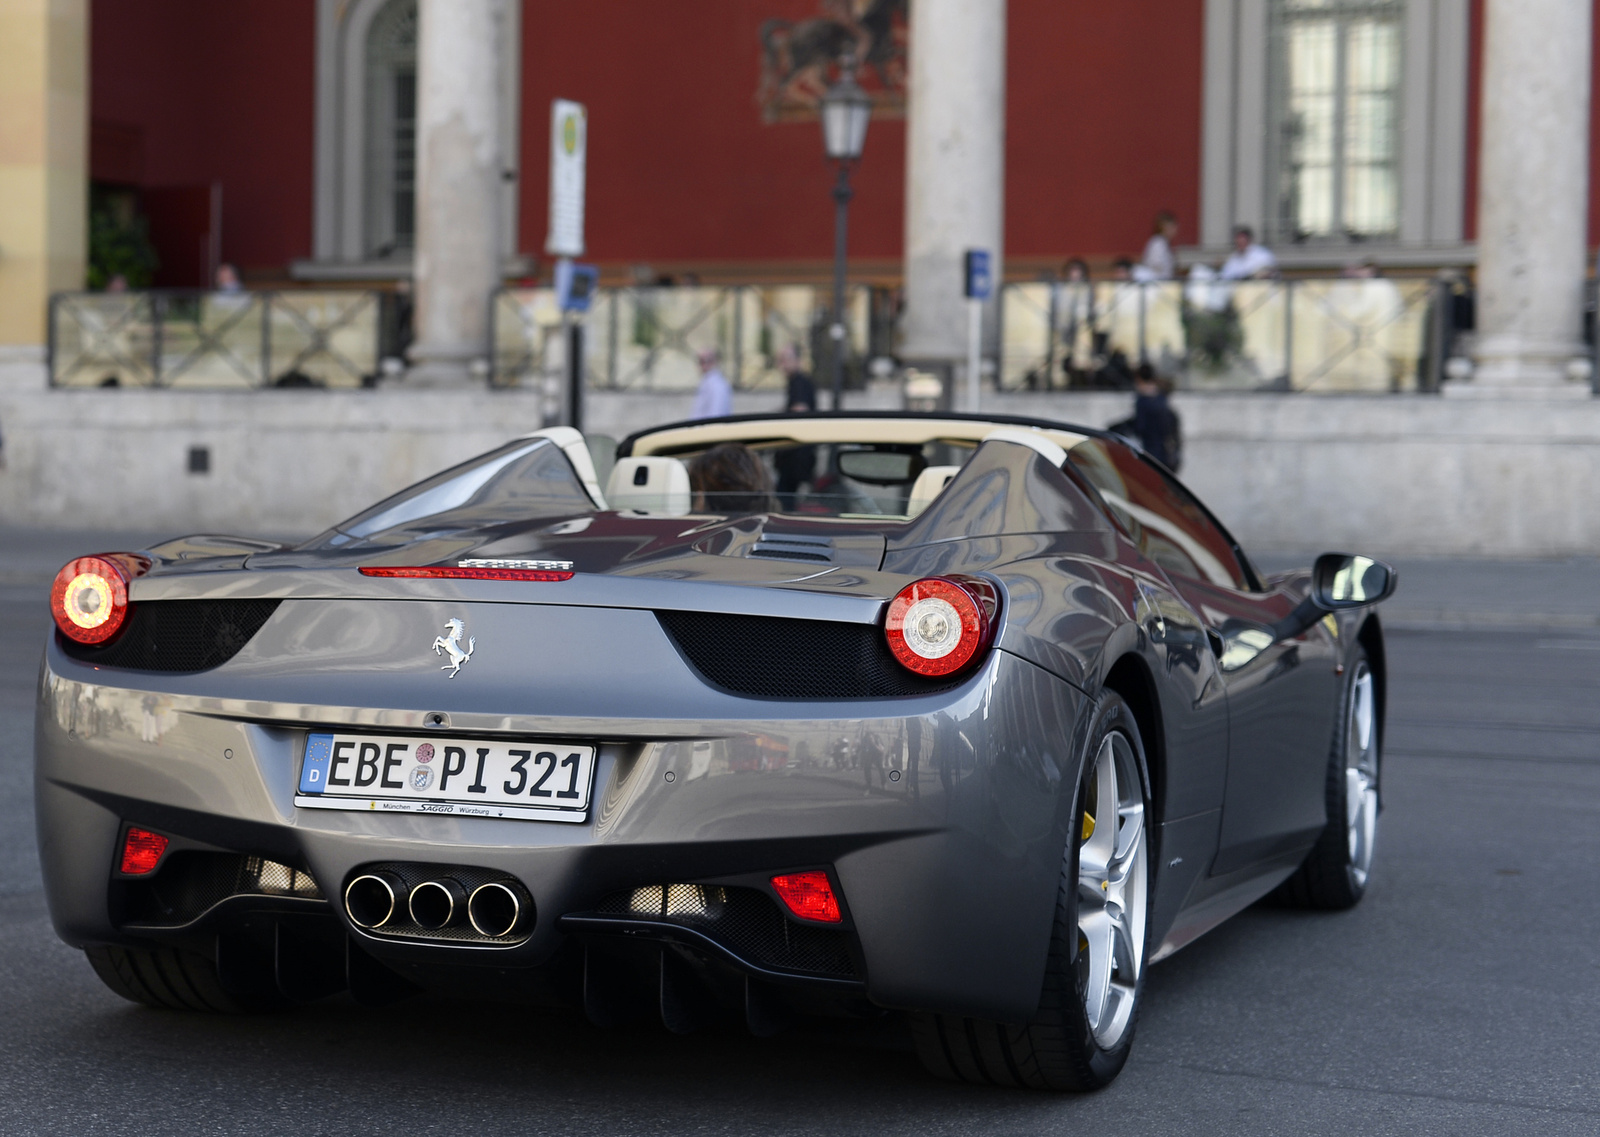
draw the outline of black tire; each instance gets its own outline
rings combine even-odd
[[[1373,681],[1365,649],[1358,646],[1346,669],[1330,751],[1326,782],[1327,824],[1305,861],[1271,896],[1272,901],[1282,906],[1319,910],[1344,910],[1359,903],[1368,884],[1378,805],[1381,725],[1374,700]],[[1353,781],[1348,772],[1353,761],[1370,767],[1368,782]],[[1362,699],[1366,699],[1366,746],[1361,745]],[[1350,803],[1354,792],[1363,794],[1355,810]],[[1354,818],[1360,818],[1363,831],[1358,837]],[[1372,800],[1365,800],[1368,784]]]
[[[116,994],[130,1001],[159,1009],[225,1014],[245,1013],[265,1009],[268,1004],[242,1000],[225,990],[219,980],[214,961],[203,955],[174,948],[139,949],[105,945],[84,948],[89,962],[101,980]]]
[[[1150,801],[1146,759],[1136,721],[1126,702],[1108,691],[1096,713],[1086,760],[1076,785],[1071,817],[1072,835],[1065,850],[1054,925],[1039,1007],[1031,1023],[1018,1025],[936,1014],[915,1014],[909,1020],[918,1055],[928,1072],[948,1080],[1055,1091],[1092,1091],[1106,1086],[1119,1074],[1131,1051],[1150,951],[1148,910],[1153,884],[1153,856],[1149,844]],[[1080,931],[1080,853],[1094,827],[1084,822],[1102,749],[1113,736],[1120,736],[1129,749],[1124,760],[1137,771],[1132,779],[1141,808],[1142,848],[1128,859],[1134,863],[1127,879],[1142,882],[1140,926],[1137,970],[1121,1032],[1105,1046],[1097,1037],[1085,1004],[1083,937]]]

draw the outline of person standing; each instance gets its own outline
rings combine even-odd
[[[779,449],[774,455],[774,464],[777,475],[776,490],[780,508],[792,512],[797,504],[797,494],[801,486],[812,482],[815,476],[816,447],[808,445]],[[786,411],[791,414],[816,413],[816,392],[812,377],[802,369],[799,348],[793,344],[787,344],[779,351],[777,363],[786,376]]]
[[[1134,432],[1145,452],[1172,471],[1176,472],[1181,461],[1181,441],[1178,418],[1169,405],[1167,394],[1150,364],[1142,362],[1137,369],[1135,376],[1135,397]]]
[[[726,416],[732,412],[731,387],[720,368],[720,352],[714,348],[707,348],[698,353],[697,359],[702,375],[690,415],[691,421]]]
[[[1277,263],[1274,254],[1264,246],[1256,243],[1253,231],[1249,226],[1239,226],[1234,231],[1233,240],[1234,252],[1226,259],[1218,276],[1225,281],[1235,281],[1270,278],[1276,273]]]
[[[1178,224],[1175,215],[1169,210],[1161,210],[1155,217],[1153,232],[1146,244],[1136,277],[1141,283],[1171,280],[1176,277],[1176,261],[1173,245],[1178,235]]]

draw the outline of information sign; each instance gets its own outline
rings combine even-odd
[[[582,255],[585,249],[583,236],[586,150],[586,109],[583,104],[563,99],[552,100],[549,211],[549,222],[546,253],[569,258]]]

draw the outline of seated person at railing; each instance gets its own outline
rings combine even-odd
[[[1256,242],[1253,230],[1248,226],[1239,226],[1234,231],[1233,239],[1234,251],[1222,265],[1219,275],[1221,279],[1231,281],[1272,278],[1277,273],[1277,262],[1274,254],[1264,246]]]
[[[695,512],[728,514],[772,511],[771,484],[766,468],[759,457],[745,445],[729,443],[716,446],[694,457],[687,465]]]

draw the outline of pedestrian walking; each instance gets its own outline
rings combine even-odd
[[[720,352],[713,347],[699,351],[697,359],[702,375],[690,415],[691,420],[696,420],[726,416],[732,412],[731,387],[720,368]]]

